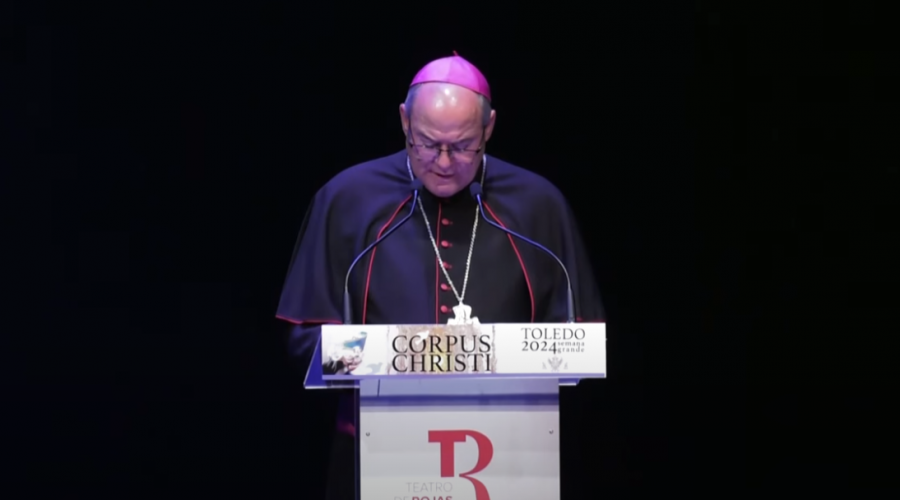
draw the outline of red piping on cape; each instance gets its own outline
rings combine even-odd
[[[534,294],[528,273],[523,259],[517,247],[512,235],[507,234],[510,242],[517,257],[523,272],[528,290],[531,303],[531,322],[535,322],[535,309]],[[506,226],[494,212],[490,207],[487,202],[483,202],[485,208],[488,212],[502,227],[506,228]]]
[[[276,318],[298,325],[313,324],[342,324],[342,321],[336,320],[322,320],[316,319],[298,320],[280,315],[276,315]]]
[[[298,320],[280,315],[276,315],[276,318],[297,325],[304,325],[309,324],[314,325],[333,324],[335,325],[342,324],[342,321],[334,320],[320,320],[316,319]],[[576,318],[576,322],[583,323],[606,323],[602,320],[585,320],[579,317],[580,318]]]
[[[367,307],[368,297],[370,286],[372,269],[374,262],[375,255],[377,250],[377,244],[376,247],[372,249],[366,280],[363,301],[362,324],[366,324]],[[384,232],[391,224],[405,205],[412,197],[412,195],[410,195],[400,203],[389,219],[380,230],[376,237],[376,239],[381,237]]]
[[[356,433],[356,429],[354,424],[349,422],[345,422],[339,421],[337,425],[337,429],[338,431],[355,437]]]
[[[435,324],[440,324],[439,313],[440,289],[439,291],[440,272],[438,260],[436,256],[435,261],[435,274],[436,278],[435,283]],[[442,214],[442,204],[438,202],[438,211],[436,228],[436,242],[440,243],[440,230]]]

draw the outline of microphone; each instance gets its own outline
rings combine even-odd
[[[352,271],[357,263],[367,254],[379,244],[410,219],[414,213],[419,196],[419,193],[423,186],[422,180],[414,179],[411,183],[410,188],[413,192],[411,208],[407,215],[368,246],[353,260],[349,267],[345,276],[345,283],[343,293],[343,324],[352,324],[352,313],[351,300],[349,292],[349,281]]]
[[[567,284],[567,309],[568,323],[575,323],[575,307],[571,280],[566,267],[556,254],[544,246],[493,221],[487,218],[487,214],[484,208],[482,200],[482,186],[477,182],[473,182],[470,186],[470,192],[472,196],[477,202],[483,219],[490,225],[531,245],[543,251],[551,256],[558,264],[562,270],[565,276]]]

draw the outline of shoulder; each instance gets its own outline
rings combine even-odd
[[[552,207],[564,210],[568,204],[563,194],[551,181],[536,173],[492,156],[490,156],[487,165],[487,177],[485,181],[486,198],[493,196],[502,199],[516,199],[521,200],[533,207]]]
[[[315,203],[350,205],[355,205],[364,200],[376,201],[381,197],[392,199],[408,193],[409,178],[406,172],[405,161],[406,155],[405,150],[397,153],[363,162],[345,169],[338,173],[319,189],[315,196]]]
[[[391,186],[400,186],[402,190],[410,182],[405,166],[406,152],[402,151],[390,155],[366,161],[352,166],[343,170],[330,179],[318,192],[333,195],[346,195],[371,194],[373,190],[385,189]]]

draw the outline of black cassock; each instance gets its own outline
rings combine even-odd
[[[334,177],[315,196],[304,218],[276,316],[296,325],[291,333],[290,350],[299,357],[313,350],[322,324],[341,324],[344,277],[352,261],[368,245],[410,211],[412,198],[406,151],[351,167]],[[353,318],[355,324],[446,324],[458,302],[441,269],[421,211],[417,209],[413,217],[359,262],[350,278]],[[565,277],[553,257],[479,220],[464,301],[481,323],[566,322],[567,316]],[[551,249],[566,265],[572,280],[577,321],[605,321],[603,307],[586,251],[571,210],[560,191],[543,177],[490,156],[484,161],[483,201],[488,218]],[[422,188],[421,196],[441,257],[458,292],[462,290],[477,205],[466,188],[451,198],[437,198]],[[352,432],[352,405],[342,405],[341,428]]]

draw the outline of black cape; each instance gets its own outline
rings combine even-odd
[[[303,221],[277,312],[279,318],[298,325],[338,324],[342,319],[342,299],[345,274],[353,259],[385,230],[401,219],[411,209],[410,179],[404,150],[395,154],[351,167],[338,174],[316,193]],[[446,323],[457,301],[440,268],[421,212],[417,209],[412,218],[359,262],[349,280],[355,324],[415,324]],[[464,301],[482,323],[535,322],[563,322],[567,320],[565,279],[556,262],[542,251],[479,220]],[[549,248],[565,263],[572,279],[577,321],[605,321],[603,306],[586,251],[572,212],[560,191],[542,176],[489,156],[484,165],[483,201],[489,218]],[[457,290],[461,293],[477,205],[466,189],[450,199],[438,199],[423,189],[422,197],[435,240]],[[315,344],[315,338],[301,343],[303,351]]]

